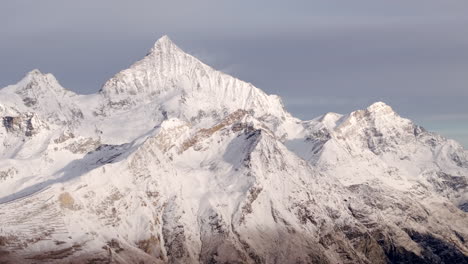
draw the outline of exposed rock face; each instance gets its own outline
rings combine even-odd
[[[16,168],[12,167],[9,168],[5,170],[0,171],[0,181],[4,180],[11,179],[18,173],[18,170]]]
[[[41,121],[37,117],[34,113],[25,113],[19,116],[3,116],[3,125],[7,132],[12,133],[18,135],[23,135],[27,137],[30,137],[38,133],[39,133],[39,129],[43,126]]]
[[[0,153],[0,263],[351,263],[468,263],[468,153],[457,143],[429,132],[396,114],[390,106],[380,102],[347,115],[331,113],[309,121],[301,121],[287,113],[277,96],[267,95],[252,85],[217,71],[182,51],[166,37],[159,39],[145,58],[114,76],[94,95],[78,95],[62,88],[52,75],[33,71],[17,84],[0,90],[0,115],[2,119]]]

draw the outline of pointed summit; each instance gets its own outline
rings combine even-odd
[[[129,109],[139,105],[157,102],[160,106],[165,105],[165,111],[177,118],[183,116],[188,120],[199,118],[206,113],[214,113],[212,117],[218,119],[229,113],[240,109],[253,110],[260,115],[275,113],[279,116],[287,115],[278,96],[269,96],[259,89],[250,84],[218,71],[214,69],[177,47],[167,36],[163,36],[156,42],[147,56],[132,65],[127,69],[120,72],[104,84],[100,92],[109,100],[111,107],[122,109]]]
[[[51,74],[45,74],[41,72],[41,71],[37,69],[33,69],[26,74],[20,82],[23,83],[29,83],[33,81],[38,81],[43,80],[49,76],[54,78],[55,79],[53,75]]]
[[[155,45],[163,43],[173,43],[171,39],[170,39],[168,35],[164,35],[158,39],[155,44]]]
[[[160,94],[171,88],[167,85],[172,82],[178,83],[177,78],[182,78],[196,69],[202,69],[205,71],[209,68],[197,59],[183,51],[173,43],[166,34],[157,40],[145,57],[135,63],[128,68],[118,73],[104,84],[101,91],[106,97],[110,97],[117,102],[121,101],[132,102],[129,104],[134,104],[140,99],[148,100],[148,95]],[[129,94],[133,98],[127,98]]]
[[[163,53],[171,53],[177,51],[183,52],[182,51],[179,47],[178,49],[177,45],[166,35],[163,35],[162,37],[157,40],[152,48],[148,54]]]
[[[33,69],[25,75],[21,81],[17,84],[22,84],[27,85],[31,83],[32,82],[38,83],[49,82],[57,82],[56,78],[51,74],[50,73],[46,74],[42,73],[41,71],[37,69]]]
[[[29,93],[26,91],[33,90],[37,93],[40,90],[46,93],[49,91],[53,91],[56,93],[69,92],[67,89],[63,88],[53,74],[49,73],[42,73],[39,69],[34,69],[29,72],[16,84],[15,88],[18,93],[22,94]]]

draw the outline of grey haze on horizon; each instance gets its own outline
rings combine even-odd
[[[386,1],[382,0],[250,1],[162,1],[140,0],[136,1],[104,0],[97,1],[17,0],[1,2],[0,8],[0,88],[15,83],[34,67],[54,74],[64,87],[80,93],[94,93],[113,75],[143,57],[157,39],[166,34],[181,48],[217,69],[249,82],[269,93],[280,94],[289,112],[303,119],[310,119],[330,111],[344,113],[363,108],[376,101],[385,101],[400,114],[431,130],[459,141],[468,149],[468,2],[460,0],[402,0]]]

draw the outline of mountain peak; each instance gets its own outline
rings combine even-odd
[[[55,77],[51,74],[45,74],[41,72],[41,71],[37,69],[33,69],[26,74],[21,81],[22,82],[29,83],[33,81],[39,82],[47,78],[51,78],[51,77],[55,79]]]
[[[379,113],[383,114],[392,113],[394,112],[392,108],[390,106],[383,102],[379,101],[374,103],[368,107],[367,106],[367,111],[375,114]]]
[[[170,53],[176,51],[182,51],[177,46],[167,35],[164,35],[157,40],[152,48],[149,53],[150,54],[159,53],[157,52],[164,53]]]
[[[205,64],[196,58],[177,47],[166,35],[155,42],[149,54],[129,68],[120,72],[104,84],[101,90],[105,97],[109,99],[114,107],[127,109],[139,105],[154,102],[166,106],[165,110],[174,117],[186,116],[184,118],[197,120],[206,115],[212,116],[216,119],[240,108],[254,111],[260,114],[276,114],[283,117],[286,113],[279,97],[273,95],[269,96],[259,89],[250,84],[218,71]],[[207,113],[217,113],[214,117]],[[168,96],[172,100],[167,100]]]
[[[47,91],[53,91],[57,93],[69,92],[67,89],[63,88],[53,74],[49,73],[42,73],[39,69],[34,69],[29,72],[14,86],[17,93],[24,94],[29,92],[26,91],[34,90],[36,94],[38,90]]]
[[[349,130],[347,129],[353,128],[353,130],[356,126],[361,127],[365,124],[372,127],[379,126],[385,127],[390,126],[401,123],[400,121],[406,122],[399,115],[395,113],[391,107],[383,102],[376,102],[363,110],[358,110],[351,113],[339,123],[338,127],[340,131]],[[390,122],[388,121],[393,120]]]
[[[43,75],[43,73],[38,69],[34,69],[32,70],[25,75],[27,76],[34,76]]]
[[[171,39],[170,39],[168,35],[164,35],[158,39],[155,44],[155,45],[159,43],[173,43]]]
[[[49,73],[43,74],[40,70],[36,69],[34,69],[32,70],[26,74],[20,82],[21,83],[28,84],[32,82],[40,83],[45,82],[57,82],[56,78],[51,74]]]

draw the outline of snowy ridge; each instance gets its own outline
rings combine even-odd
[[[192,56],[185,53],[174,44],[168,37],[165,36],[158,40],[147,56],[127,69],[122,71],[105,83],[100,92],[109,100],[111,106],[127,108],[156,100],[163,105],[168,114],[187,119],[198,118],[204,115],[221,115],[221,117],[238,109],[252,109],[258,117],[267,114],[281,117],[287,115],[278,96],[269,96],[251,84],[247,83],[215,70],[201,62]]]
[[[279,97],[267,94],[252,85],[215,70],[179,48],[165,35],[158,40],[145,57],[106,82],[98,94],[79,95],[63,88],[52,75],[34,70],[18,83],[0,90],[0,216],[0,262],[11,263],[376,263],[468,263],[468,154],[458,143],[429,132],[400,116],[382,101],[347,115],[329,113],[309,121],[301,121],[286,112]]]

